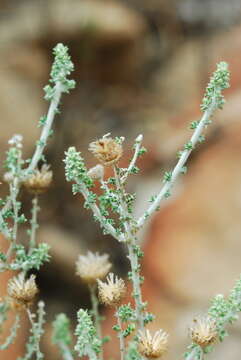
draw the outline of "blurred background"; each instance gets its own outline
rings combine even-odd
[[[52,49],[58,41],[68,45],[75,67],[73,76],[77,83],[76,89],[62,98],[62,110],[54,125],[55,133],[49,144],[46,155],[54,173],[54,184],[48,193],[41,198],[39,240],[51,244],[52,261],[41,269],[38,278],[41,296],[46,302],[48,317],[43,345],[47,359],[59,360],[57,351],[51,344],[51,323],[56,313],[65,312],[72,318],[74,327],[77,309],[90,306],[88,292],[74,272],[78,254],[89,250],[109,253],[115,272],[124,277],[129,269],[125,248],[108,236],[104,237],[89,212],[83,209],[82,199],[71,195],[71,186],[65,182],[63,162],[64,150],[73,145],[84,154],[88,167],[95,165],[95,160],[87,150],[89,142],[109,132],[114,136],[126,136],[124,161],[130,157],[133,140],[142,132],[148,152],[137,164],[143,171],[129,181],[129,190],[137,193],[136,216],[142,214],[148,204],[147,200],[159,190],[161,175],[175,164],[176,153],[189,138],[188,123],[200,117],[199,107],[207,81],[217,62],[224,60],[229,62],[232,76],[231,87],[226,93],[227,103],[223,111],[216,113],[214,122],[209,129],[206,142],[198,147],[190,161],[187,174],[178,181],[172,196],[143,230],[141,238],[145,252],[143,263],[144,297],[149,303],[149,310],[155,313],[156,321],[151,325],[152,329],[163,328],[170,333],[170,348],[167,360],[180,357],[188,343],[187,329],[195,316],[206,312],[211,297],[218,293],[227,293],[240,273],[241,199],[241,8],[241,0],[67,0],[0,0],[0,112],[1,116],[0,159],[4,159],[8,139],[15,133],[23,134],[25,155],[30,157],[39,134],[38,119],[46,112],[48,104],[44,101],[42,88],[47,84],[52,60]],[[240,354],[241,325],[237,323],[231,330],[232,335],[210,355],[210,359],[238,359]],[[24,331],[19,336],[19,342],[3,355],[5,360],[15,360],[23,349]],[[106,358],[118,360],[114,338],[106,347]],[[27,213],[30,214],[30,196],[22,192],[21,196]],[[111,333],[112,319],[107,317],[104,333]],[[23,231],[22,240],[27,237]]]

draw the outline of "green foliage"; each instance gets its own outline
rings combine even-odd
[[[64,313],[61,313],[57,315],[53,323],[53,333],[52,340],[54,344],[61,343],[65,343],[63,344],[69,345],[71,342],[70,324],[70,320],[69,319]]]
[[[42,265],[50,260],[50,256],[48,252],[49,252],[50,246],[46,243],[40,243],[37,247],[32,250],[31,254],[28,254],[26,250],[23,245],[19,245],[19,244],[15,246],[16,254],[15,260],[9,265],[9,269],[14,270],[20,270],[27,271],[31,269],[34,269],[39,270],[41,266]]]
[[[65,151],[66,156],[64,160],[65,164],[65,173],[67,181],[76,181],[78,185],[83,183],[84,184],[85,184],[87,188],[91,188],[93,185],[93,181],[87,174],[87,170],[85,166],[83,158],[81,156],[80,152],[76,151],[75,147],[70,147],[66,153]],[[78,192],[80,192],[80,188],[78,187],[74,187],[73,190],[74,194]]]
[[[75,346],[75,349],[79,356],[86,356],[86,355],[91,359],[96,359],[96,355],[100,352],[101,345],[101,341],[97,338],[96,334],[96,330],[91,319],[91,317],[86,310],[80,309],[77,314],[78,323],[76,328],[75,330],[75,334],[77,337],[77,342]]]
[[[19,360],[30,360],[32,359],[34,354],[35,354],[35,359],[37,360],[41,360],[45,359],[43,354],[40,350],[40,344],[41,336],[43,335],[44,331],[43,326],[45,322],[44,316],[45,317],[44,303],[41,300],[38,304],[38,308],[37,313],[38,316],[36,322],[34,319],[34,315],[29,312],[28,312],[30,320],[32,326],[30,330],[31,335],[29,337],[28,341],[26,345],[26,353],[23,357],[17,359]]]
[[[75,87],[75,80],[70,80],[66,77],[74,70],[74,66],[68,53],[68,47],[63,45],[64,44],[59,43],[53,50],[54,57],[54,61],[52,67],[50,75],[50,83],[54,83],[56,85],[61,83],[61,92],[67,93]],[[48,85],[44,87],[45,95],[45,100],[52,100],[54,97],[57,88]]]
[[[206,90],[201,107],[202,111],[207,111],[210,107],[212,104],[217,110],[217,108],[222,109],[223,105],[225,102],[224,98],[221,91],[229,87],[230,74],[228,68],[228,64],[225,62],[219,62],[221,63],[217,64],[217,69],[213,74],[207,87]]]

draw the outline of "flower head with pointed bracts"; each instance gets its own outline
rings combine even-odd
[[[100,299],[101,303],[105,304],[106,305],[115,306],[119,304],[125,295],[126,291],[126,288],[125,283],[123,279],[119,278],[112,273],[110,273],[107,278],[107,282],[103,282],[100,280],[98,280],[99,299]]]
[[[38,170],[37,170],[24,181],[24,185],[29,192],[34,194],[36,195],[44,193],[49,187],[52,181],[53,173],[49,170],[49,166],[45,164],[40,168],[42,169]]]
[[[109,256],[106,254],[99,255],[98,253],[93,253],[89,251],[88,251],[87,255],[80,255],[78,260],[76,263],[77,274],[79,275],[83,282],[90,284],[96,283],[97,279],[101,279],[105,278],[109,271],[112,265],[109,261]]]
[[[9,280],[8,285],[8,294],[11,299],[17,305],[28,307],[32,302],[34,298],[38,291],[38,289],[35,280],[35,275],[31,275],[29,279],[25,279],[24,273],[20,273],[19,275]]]
[[[152,359],[153,358],[158,358],[164,354],[167,350],[168,336],[168,334],[161,329],[157,331],[152,336],[149,330],[140,331],[139,334],[139,338],[138,349],[141,355],[145,356],[144,357]]]
[[[90,143],[89,148],[89,149],[93,154],[103,165],[108,166],[113,165],[118,162],[122,155],[123,151],[121,143],[118,142],[114,139],[108,136],[110,134],[106,134],[108,135],[105,135],[100,139],[96,141]]]
[[[193,342],[197,344],[202,347],[205,347],[214,343],[217,339],[217,333],[216,324],[215,320],[212,319],[208,317],[204,318],[200,318],[194,319],[194,324],[189,330],[190,336]]]

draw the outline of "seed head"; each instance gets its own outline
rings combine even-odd
[[[140,353],[140,354],[149,359],[159,358],[161,356],[167,351],[168,335],[168,334],[161,329],[157,331],[156,331],[154,335],[152,336],[149,330],[139,331],[139,338],[138,349]]]
[[[24,277],[24,273],[20,273],[19,275],[10,279],[8,283],[8,287],[7,291],[9,296],[13,302],[13,305],[17,305],[15,307],[19,308],[24,307],[28,307],[32,302],[34,298],[38,291],[38,289],[35,280],[35,275],[31,275],[29,279],[26,280]]]
[[[122,145],[112,138],[111,137],[103,136],[102,138],[94,142],[91,142],[89,146],[89,151],[91,151],[96,158],[104,165],[106,166],[110,166],[118,162],[121,157],[123,152]]]
[[[194,324],[189,330],[190,338],[191,336],[192,341],[202,347],[205,347],[212,344],[216,341],[217,337],[216,323],[213,319],[206,317],[208,318],[200,318],[194,319]]]
[[[90,284],[96,283],[97,279],[103,279],[108,273],[112,265],[109,261],[109,256],[106,254],[100,255],[97,253],[93,253],[89,251],[88,251],[87,255],[80,255],[78,260],[76,263],[77,274],[79,275],[83,282]]]
[[[98,280],[98,289],[100,302],[106,305],[115,306],[119,304],[125,295],[126,291],[126,287],[123,279],[119,278],[112,273],[110,273],[107,278],[107,282],[105,282],[105,283],[100,280]]]
[[[87,173],[88,176],[93,180],[99,180],[103,179],[104,175],[104,167],[100,164],[99,164],[94,167],[90,168],[88,172]]]
[[[14,177],[12,172],[8,171],[9,172],[5,172],[3,176],[3,178],[4,182],[9,183],[11,183],[13,181]]]
[[[24,182],[24,185],[29,192],[35,194],[35,195],[43,193],[48,189],[52,181],[53,175],[52,171],[49,170],[49,165],[44,164],[41,168],[41,170],[36,170],[34,174],[30,175]]]

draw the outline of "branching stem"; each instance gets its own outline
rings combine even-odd
[[[100,317],[98,308],[99,304],[98,299],[96,295],[96,285],[90,285],[89,287],[91,299],[92,308],[94,323],[97,335],[100,340],[102,340],[102,334],[101,330]],[[101,352],[99,354],[100,359],[102,360],[103,358],[103,354],[102,349]]]
[[[191,148],[183,151],[182,154],[172,172],[170,181],[167,181],[157,196],[154,202],[150,206],[144,214],[144,215],[140,217],[137,223],[138,228],[142,227],[147,218],[149,218],[159,207],[162,200],[170,190],[178,177],[181,173],[184,166],[188,158],[198,141],[204,129],[213,113],[215,109],[215,101],[213,101],[209,108],[205,112],[203,116],[195,130],[190,140]]]

